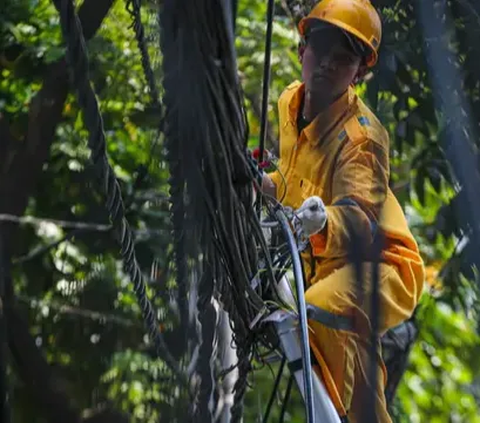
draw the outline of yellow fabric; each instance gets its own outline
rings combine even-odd
[[[355,271],[352,265],[346,265],[311,286],[306,293],[306,302],[335,314],[352,317],[355,323],[356,331],[352,332],[331,329],[314,321],[309,321],[310,331],[310,344],[319,364],[315,369],[322,378],[333,402],[340,415],[348,414],[350,423],[361,422],[362,404],[365,404],[365,394],[369,392],[368,377],[370,362],[368,341],[370,329],[369,321],[371,288],[372,270],[370,263],[365,263],[363,271],[363,279],[366,283],[359,301],[357,293]],[[395,268],[387,264],[380,264],[379,269],[380,303],[381,316],[380,323],[380,332],[384,333],[387,329],[400,323],[411,315],[416,303],[416,298],[409,292]],[[385,401],[384,388],[387,378],[386,370],[381,357],[380,347],[378,348],[377,359],[377,374],[379,378],[376,390],[376,409],[379,423],[390,423]]]
[[[358,402],[354,394],[362,383],[362,375],[365,370],[362,357],[366,357],[365,346],[369,325],[364,305],[354,301],[353,290],[355,283],[347,257],[350,240],[347,229],[349,225],[362,235],[367,244],[372,241],[375,229],[383,232],[387,245],[383,253],[381,287],[382,331],[394,326],[410,316],[422,292],[424,277],[424,269],[417,245],[408,227],[403,211],[388,186],[389,172],[389,135],[375,116],[357,96],[352,87],[298,135],[296,122],[304,91],[304,85],[295,81],[282,94],[279,100],[280,136],[278,171],[269,174],[277,187],[277,196],[284,205],[297,209],[309,196],[316,195],[322,198],[326,206],[328,221],[324,231],[310,238],[313,255],[313,267],[310,254],[304,255],[304,268],[310,287],[307,292],[307,301],[331,312],[353,315],[358,323],[356,336],[327,328],[311,321],[314,334],[310,342],[320,365],[320,373],[340,414]],[[385,416],[379,422],[389,422],[382,392],[384,382],[380,380],[378,390],[379,415]],[[379,357],[379,367],[384,366]]]
[[[378,59],[378,49],[380,45],[382,34],[382,29],[380,17],[372,5],[369,0],[322,0],[315,6],[309,14],[299,22],[299,32],[303,36],[310,21],[315,20],[319,20],[327,22],[348,32],[362,41],[370,48],[372,54],[367,61],[367,66],[374,66]]]

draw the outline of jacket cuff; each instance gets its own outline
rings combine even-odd
[[[314,256],[321,256],[325,251],[327,245],[328,229],[328,221],[326,227],[320,232],[309,237],[312,250]]]
[[[319,257],[340,257],[345,256],[348,252],[349,244],[351,241],[351,236],[346,227],[351,227],[358,231],[358,235],[368,244],[372,241],[371,224],[366,215],[356,206],[327,206],[326,208],[328,217],[326,227],[322,232],[311,236],[310,239],[313,255]]]

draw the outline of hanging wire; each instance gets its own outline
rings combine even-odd
[[[231,318],[235,344],[237,348],[239,377],[235,385],[235,398],[232,410],[232,422],[240,421],[243,413],[243,396],[245,391],[253,346],[253,339],[248,329],[248,324],[263,306],[263,301],[250,286],[250,280],[256,271],[255,238],[250,228],[256,224],[250,222],[251,196],[251,176],[244,154],[246,141],[245,120],[237,85],[236,69],[233,64],[232,42],[225,24],[225,14],[219,1],[167,1],[163,5],[161,16],[163,65],[164,74],[165,134],[168,143],[176,148],[169,157],[170,167],[181,161],[182,171],[180,176],[184,195],[176,200],[185,209],[183,231],[188,259],[202,283],[198,287],[199,302],[197,315],[203,331],[207,329],[207,309],[201,305],[208,303],[212,287],[202,279],[207,271],[210,281],[215,283],[214,292]],[[197,363],[195,374],[199,379],[202,398],[208,397],[212,390],[211,377],[213,348],[210,334],[202,334],[200,347],[202,356]],[[207,422],[210,417],[207,411],[197,408],[197,415],[206,415]]]
[[[282,406],[279,419],[279,423],[283,423],[285,421],[285,417],[287,408],[290,398],[293,385],[294,379],[293,375],[291,375],[288,380],[288,381],[284,397],[282,402]]]
[[[137,262],[131,229],[125,217],[123,202],[119,185],[106,155],[106,143],[102,117],[96,97],[89,80],[89,68],[87,51],[80,23],[73,4],[72,0],[61,0],[59,10],[60,20],[63,37],[67,46],[66,54],[78,100],[83,113],[83,118],[89,134],[88,145],[91,151],[91,158],[96,178],[106,198],[106,204],[113,227],[115,236],[120,245],[125,270],[132,280],[136,296],[151,339],[155,346],[157,353],[176,374],[183,380],[183,376],[176,360],[172,357],[161,333],[153,307],[147,296],[146,287],[141,270]]]
[[[263,78],[262,99],[261,124],[259,139],[259,163],[263,161],[265,146],[265,142],[268,123],[268,108],[269,92],[271,69],[271,47],[272,43],[273,21],[275,6],[275,0],[268,0],[266,22],[267,20],[267,25],[265,43],[264,68]]]
[[[262,164],[264,155],[266,134],[267,133],[268,119],[268,108],[269,92],[271,68],[271,49],[272,39],[273,21],[275,1],[273,0],[268,0],[267,9],[267,25],[265,43],[264,68],[263,79],[262,99],[261,120],[260,125],[261,123],[259,138],[259,155],[258,162]],[[260,195],[257,201],[257,214],[260,216],[262,201],[262,197]],[[263,171],[261,171],[259,177],[259,182],[261,185]]]

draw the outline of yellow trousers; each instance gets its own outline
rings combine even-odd
[[[370,389],[368,378],[370,362],[369,351],[370,323],[369,319],[371,294],[372,264],[366,263],[362,266],[363,278],[363,287],[361,291],[357,291],[356,275],[353,265],[346,265],[322,279],[312,282],[306,293],[306,302],[334,315],[351,317],[355,330],[338,330],[313,320],[309,320],[310,334],[310,344],[319,365],[314,367],[322,379],[337,410],[341,416],[347,415],[350,423],[360,423]],[[382,263],[379,267],[379,278],[380,336],[390,328],[399,324],[410,317],[417,303],[419,295],[415,292],[410,292],[402,280],[397,267]],[[378,379],[376,388],[376,411],[378,423],[391,423],[392,421],[388,413],[384,391],[387,374],[381,355],[380,347],[378,345],[376,362]]]

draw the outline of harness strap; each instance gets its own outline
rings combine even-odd
[[[354,322],[353,318],[346,316],[338,315],[313,305],[307,303],[307,317],[332,329],[337,330],[354,331]]]

